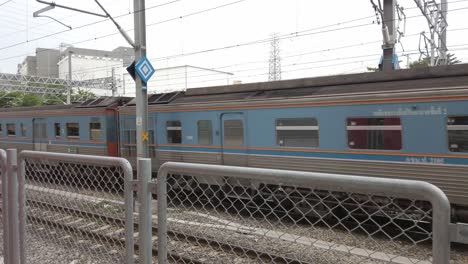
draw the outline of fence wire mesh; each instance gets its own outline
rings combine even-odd
[[[169,174],[167,178],[167,216],[168,260],[186,263],[193,261],[201,261],[205,263],[402,263],[432,263],[432,233],[431,229],[433,210],[430,202],[380,195],[359,194],[347,191],[347,186],[342,186],[340,191],[331,191],[314,187],[314,185],[286,183],[287,179],[271,182],[264,182],[232,177],[222,177],[205,173],[201,176],[196,176]],[[191,175],[200,174],[194,170]]]
[[[37,154],[29,157],[26,153],[22,159],[22,163],[25,181],[26,232],[27,236],[26,250],[28,263],[124,263],[126,258],[125,241],[126,237],[125,228],[125,187],[124,180],[131,169],[115,162],[109,162],[110,158],[95,157],[94,162],[84,161],[80,155],[64,155],[61,159],[54,155],[53,159]],[[33,256],[32,252],[42,251],[42,256]]]

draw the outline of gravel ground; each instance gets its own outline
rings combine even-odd
[[[116,261],[116,258],[111,255],[101,251],[86,249],[86,245],[80,246],[77,245],[73,247],[67,246],[67,243],[61,243],[56,240],[44,240],[44,238],[35,233],[28,233],[26,240],[27,244],[26,252],[28,264],[88,264],[114,264],[121,263],[120,261]],[[3,232],[1,232],[0,239],[0,245],[3,245]],[[85,247],[86,251],[82,249]]]
[[[371,239],[366,235],[336,230],[331,231],[323,226],[313,226],[297,225],[285,222],[274,223],[256,218],[226,213],[221,210],[182,208],[180,204],[178,209],[169,209],[168,217],[171,230],[215,240],[222,242],[273,253],[309,262],[320,263],[389,263],[375,259],[354,255],[343,251],[342,245],[350,247],[344,250],[359,248],[396,255],[400,255],[402,251],[405,257],[427,261],[431,259],[431,247],[429,243],[414,245],[401,240],[390,241],[376,238]],[[72,263],[76,264],[87,263],[122,263],[108,253],[108,248],[102,251],[96,250],[89,250],[86,245],[66,246],[67,243],[59,243],[52,241],[45,242],[43,238],[37,235],[30,234],[28,238],[28,263]],[[169,248],[176,251],[181,255],[192,257],[208,263],[257,263],[260,262],[246,257],[215,250],[185,241],[177,241],[169,239]],[[80,208],[94,208],[113,216],[122,215],[119,206],[106,202],[97,208],[91,201],[78,201],[81,197],[69,197],[62,200],[53,199],[55,203],[66,205],[76,204]],[[468,251],[465,246],[454,246],[451,255],[453,264],[468,264]],[[319,244],[323,242],[337,243],[331,246],[342,250],[327,250],[304,244],[314,242],[314,238],[320,240]],[[29,190],[29,195],[34,194],[39,200],[50,201],[54,195]],[[80,194],[102,197],[100,191],[84,191]],[[105,199],[122,199],[113,195],[107,195]]]
[[[391,257],[400,255],[409,258],[411,262],[424,261],[430,262],[432,255],[430,243],[413,244],[407,241],[395,239],[393,242],[387,239],[372,238],[366,235],[347,232],[335,229],[331,231],[327,227],[298,225],[283,223],[272,223],[265,220],[254,219],[243,216],[224,213],[219,210],[199,210],[195,211],[178,209],[169,210],[170,229],[192,235],[202,236],[224,242],[264,251],[268,251],[306,261],[313,261],[319,263],[380,263],[377,259],[357,256],[343,251],[362,249],[384,253]],[[451,251],[452,263],[468,263],[468,249],[460,250],[460,246]],[[324,250],[317,247],[317,242],[314,247],[306,244],[314,242],[316,238],[320,240],[319,245],[330,245],[323,242],[334,243],[335,250]],[[374,257],[378,254],[371,252],[365,252]]]

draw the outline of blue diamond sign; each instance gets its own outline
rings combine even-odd
[[[152,76],[155,72],[155,71],[149,60],[148,60],[146,56],[142,57],[135,66],[135,71],[144,82],[147,83]]]

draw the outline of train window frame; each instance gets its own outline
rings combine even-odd
[[[122,156],[132,158],[137,156],[136,146],[137,142],[136,127],[136,118],[134,117],[128,117],[128,116],[121,119],[121,140],[123,149],[122,152]]]
[[[356,151],[367,151],[390,152],[401,152],[404,147],[404,138],[403,136],[404,132],[404,128],[401,116],[390,116],[386,117],[374,116],[368,117],[370,116],[361,116],[359,117],[347,117],[345,121],[346,133],[346,144],[349,150]],[[348,129],[351,127],[358,127],[356,126],[349,126],[349,119],[399,119],[399,125],[384,125],[380,126],[389,128],[387,129],[369,129],[372,130],[391,131],[400,130],[400,148],[398,149],[372,148],[354,148],[350,146],[350,138],[349,131],[356,130],[360,129]],[[361,127],[372,127],[380,125],[365,125]],[[397,126],[400,128],[398,129],[393,129]]]
[[[212,120],[198,120],[197,123],[197,143],[200,145],[212,145],[213,143],[213,129]],[[201,140],[201,135],[204,134],[200,132],[202,132],[200,125],[201,122],[206,122],[209,124],[208,128],[204,128],[208,133],[204,136],[208,136],[207,139],[208,139],[208,143],[205,143],[206,138]],[[203,143],[199,143],[202,142],[203,140]]]
[[[182,144],[182,122],[179,120],[169,120],[167,121],[166,122],[166,139],[168,144]],[[178,136],[176,133],[174,134],[173,131],[180,131],[180,133]],[[174,138],[172,135],[173,134],[176,136]],[[179,140],[174,140],[174,139],[178,139]],[[178,121],[178,126],[177,124]]]
[[[6,126],[7,136],[10,137],[16,137],[16,123],[7,123]],[[8,127],[13,126],[13,128],[14,129],[10,130],[10,128]],[[13,131],[12,135],[10,132],[10,131]]]
[[[92,141],[101,141],[103,140],[103,136],[102,131],[103,133],[102,123],[100,122],[90,122],[89,125],[89,139]],[[95,138],[92,136],[96,133],[98,133],[99,136],[96,138]],[[95,124],[99,125],[99,128],[93,128],[93,125],[97,125]]]
[[[79,139],[80,137],[80,124],[77,122],[69,122],[71,123],[66,123],[66,135],[68,139]],[[70,133],[71,131],[69,126],[76,124],[78,129],[76,130],[78,131],[77,135],[70,135]]]
[[[223,146],[230,147],[240,147],[245,146],[246,142],[245,123],[243,119],[225,119],[227,120],[223,120]],[[225,124],[229,122],[240,122],[240,123],[242,126],[242,134],[241,143],[239,144],[228,144],[229,140],[233,140],[232,139],[226,140],[227,139],[229,135],[227,135],[228,129],[226,129],[230,127]]]
[[[468,151],[453,151],[451,147],[450,136],[449,130],[462,131],[468,131],[468,125],[452,125],[453,126],[457,126],[458,129],[449,129],[449,125],[448,124],[451,118],[455,118],[464,117],[468,118],[468,115],[451,115],[446,117],[445,121],[446,141],[447,150],[452,154],[457,155],[466,155],[467,152],[468,154]],[[464,127],[462,126],[465,126],[465,129],[461,129]]]
[[[3,135],[3,125],[4,124],[0,123],[0,135]]]
[[[55,138],[61,138],[62,134],[61,125],[61,123],[54,123],[54,132]],[[58,130],[57,129],[58,127]],[[57,133],[58,132],[58,135]]]
[[[25,124],[24,123],[20,123],[20,129],[21,137],[26,137],[27,133],[27,128]]]
[[[316,117],[286,117],[282,118],[279,118],[275,119],[275,144],[280,147],[283,148],[297,148],[318,149],[320,146],[320,128],[318,120]],[[297,146],[285,145],[280,143],[279,135],[278,131],[287,131],[285,130],[292,131],[316,131],[317,134],[316,139],[317,145],[315,146]],[[280,121],[303,120],[308,120],[306,119],[312,120],[315,125],[309,126],[288,126],[279,124]],[[282,127],[281,130],[277,128]],[[288,127],[290,128],[285,128]],[[297,129],[292,129],[295,128]]]

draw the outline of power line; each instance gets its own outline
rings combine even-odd
[[[0,6],[2,6],[14,0],[7,0],[7,1],[0,4]]]
[[[13,44],[8,46],[2,47],[1,46],[0,50],[3,50],[28,43],[57,35],[79,29],[105,22],[109,20],[105,19],[78,26],[72,29],[68,30],[64,30],[46,35],[33,39],[26,41]],[[130,15],[134,13],[136,13],[140,12],[159,7],[177,2],[181,1],[183,0],[174,0],[169,2],[146,8],[143,10],[133,11],[133,12],[129,14],[127,13],[116,16],[113,18],[118,18]],[[121,33],[117,33],[113,35],[117,35]],[[241,1],[245,1],[247,0],[243,0]]]
[[[348,45],[332,48],[316,50],[301,53],[287,56],[283,56],[284,59],[300,56],[333,51],[344,49],[361,46],[378,43],[382,40],[375,40],[377,41],[372,41]],[[74,71],[75,74],[93,72],[99,69],[107,69],[110,67],[120,67],[122,66],[121,62],[116,64],[112,64],[108,65],[85,70],[78,71]],[[254,63],[263,63],[267,61],[262,60],[260,61],[255,61],[248,63],[243,63],[239,64],[239,63],[222,66],[209,68],[213,70],[226,68],[243,65]],[[468,30],[468,26],[467,28],[460,28],[449,30],[450,31]],[[414,33],[413,34],[409,34],[405,37],[419,36],[419,33]],[[189,73],[193,72],[202,71],[200,70],[192,70],[194,71],[189,71]],[[156,60],[161,59],[156,57],[149,60]],[[185,74],[184,72],[179,74]]]
[[[287,34],[283,35],[283,39],[303,36],[313,34],[325,33],[338,30],[343,30],[352,28],[359,27],[366,25],[372,25],[370,24],[363,24],[347,27],[329,30],[326,31],[310,32],[311,31],[348,23],[350,23],[368,18],[371,16],[360,18],[332,24],[315,28],[294,32]],[[177,54],[158,58],[154,58],[154,60],[163,60],[178,57],[186,56],[203,53],[232,48],[249,45],[260,44],[271,40],[271,38],[266,38],[268,39],[263,39],[249,42],[245,43],[235,44],[233,45],[210,49],[188,53]],[[5,60],[22,56],[24,55],[20,55],[18,56],[14,56],[0,59],[1,60]],[[216,8],[219,8],[226,5],[215,7],[208,10],[212,10]],[[468,8],[460,8],[455,10],[468,9]],[[371,43],[376,43],[380,41],[371,42]],[[231,4],[236,3],[241,1],[230,3]],[[309,32],[310,33],[302,34],[305,32]],[[162,22],[152,23],[155,24]],[[199,11],[194,13],[200,13]],[[356,45],[362,45],[361,43]],[[47,49],[43,50],[47,52]],[[116,33],[112,35],[119,34]]]

